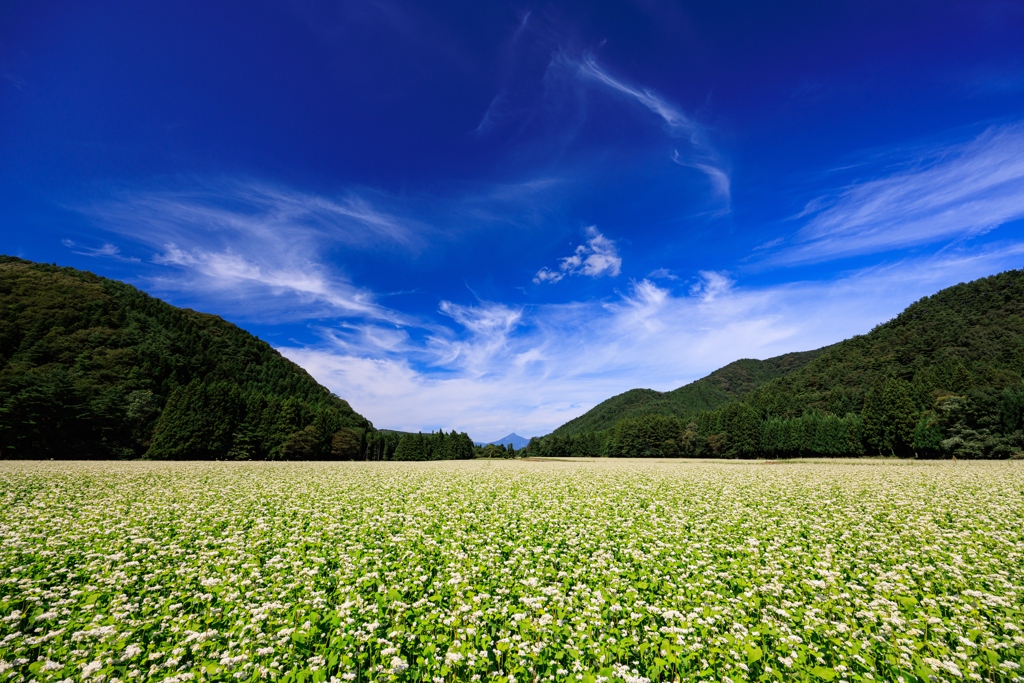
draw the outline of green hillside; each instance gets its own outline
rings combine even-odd
[[[131,286],[81,271],[0,256],[0,458],[170,458],[291,459],[360,457],[372,424],[266,343],[221,318],[171,306]]]
[[[1007,387],[1018,388],[1024,363],[1024,270],[1015,270],[945,289],[913,304],[895,318],[864,334],[829,347],[805,368],[756,391],[750,402],[773,416],[795,416],[809,409],[842,414],[851,410],[859,412],[870,389],[889,378],[909,382],[916,401],[926,408],[942,395],[972,395],[976,400],[991,401]]]
[[[706,377],[669,392],[660,392],[649,389],[634,389],[606,400],[583,415],[572,420],[556,429],[552,434],[563,437],[586,432],[595,432],[609,429],[623,419],[632,419],[647,415],[674,416],[684,420],[747,395],[761,385],[801,368],[820,354],[822,350],[791,353],[765,360],[741,359],[715,371]]]
[[[695,383],[665,394],[638,389],[615,397],[533,444],[532,455],[561,455],[771,457],[879,454],[927,457],[1010,457],[1024,448],[1024,271],[1015,270],[943,290],[910,306],[902,314],[867,333],[809,354],[789,354],[763,363],[788,359],[767,369],[756,361],[738,361]],[[721,372],[731,380],[711,382]]]

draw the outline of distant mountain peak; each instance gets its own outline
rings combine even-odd
[[[488,443],[496,445],[505,445],[506,447],[510,445],[517,450],[525,447],[529,443],[530,439],[519,435],[513,432],[503,437]]]

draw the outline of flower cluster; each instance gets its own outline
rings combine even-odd
[[[648,683],[652,681],[1023,681],[1024,648],[1024,468],[1017,463],[827,462],[788,464],[627,461],[579,462],[482,461],[421,463],[0,463],[0,682],[242,681],[319,682],[363,681]]]

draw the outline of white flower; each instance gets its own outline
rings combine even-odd
[[[394,656],[390,662],[390,673],[397,675],[407,670],[409,666],[405,659],[399,656]]]

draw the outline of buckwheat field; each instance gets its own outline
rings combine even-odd
[[[0,463],[0,681],[486,681],[496,683],[539,681],[627,682],[660,681],[1021,681],[1024,676],[1024,467],[1016,463],[831,462],[785,463],[475,461],[458,463],[350,463],[322,464]]]

